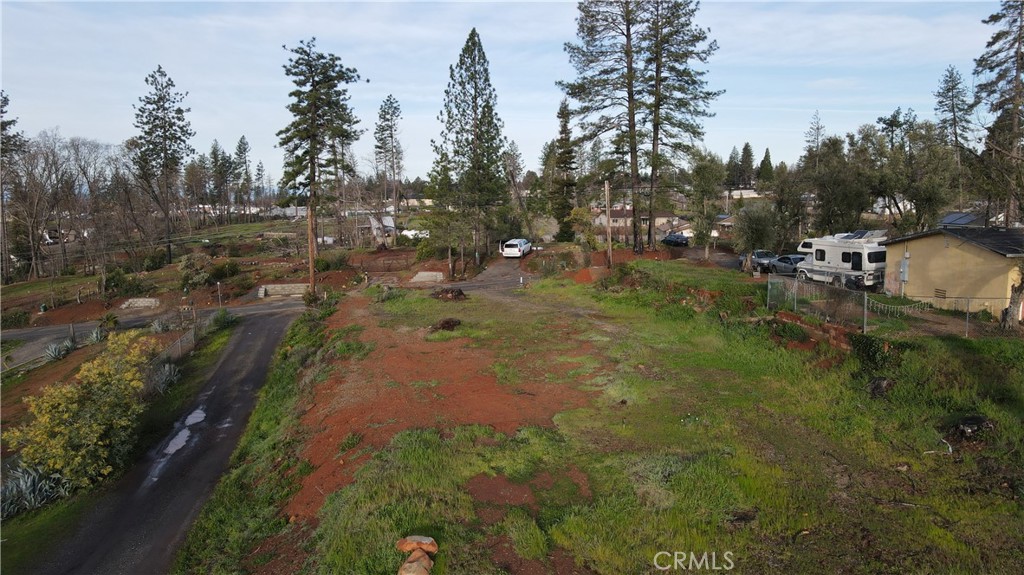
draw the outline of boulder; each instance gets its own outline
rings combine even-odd
[[[435,332],[440,330],[449,331],[453,331],[461,324],[461,320],[454,318],[446,318],[441,320],[436,324],[430,327],[430,332]]]
[[[888,392],[895,384],[894,380],[884,377],[874,377],[869,383],[869,391],[872,398],[879,398],[885,396]]]
[[[425,536],[411,535],[399,540],[396,544],[397,549],[404,553],[409,553],[418,549],[424,551],[429,554],[435,554],[438,550],[438,545],[433,538]]]

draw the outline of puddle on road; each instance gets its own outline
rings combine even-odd
[[[186,418],[185,423],[185,427],[201,422],[205,419],[206,415],[204,411],[201,408],[194,411]]]
[[[164,449],[164,454],[170,455],[181,449],[186,443],[191,434],[191,433],[187,428],[180,430]]]

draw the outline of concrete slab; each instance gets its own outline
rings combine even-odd
[[[440,283],[444,281],[444,276],[443,272],[434,272],[420,271],[410,281],[410,283]]]

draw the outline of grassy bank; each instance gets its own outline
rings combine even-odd
[[[333,305],[325,305],[322,309],[308,310],[293,323],[283,341],[240,442],[232,457],[229,471],[223,476],[190,532],[173,568],[174,573],[217,572],[234,572],[239,570],[243,558],[251,551],[254,543],[288,528],[286,520],[278,514],[279,506],[294,489],[296,478],[309,471],[298,456],[301,443],[296,402],[317,377],[317,366],[334,351],[324,345],[324,320],[333,313]],[[303,377],[304,368],[312,369]]]

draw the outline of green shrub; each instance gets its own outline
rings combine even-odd
[[[210,281],[217,282],[236,276],[240,271],[240,267],[237,262],[229,260],[230,261],[224,263],[215,265],[209,273]]]
[[[255,280],[250,274],[243,274],[241,275],[237,275],[230,280],[230,285],[235,288],[242,291],[247,291],[252,290],[255,286]]]
[[[141,267],[143,271],[156,271],[163,268],[167,261],[166,257],[167,255],[165,250],[156,250],[148,255],[143,259]]]
[[[779,337],[786,340],[804,343],[810,339],[809,335],[803,327],[797,324],[789,322],[779,322],[774,325],[774,333]]]
[[[210,274],[209,269],[212,260],[207,256],[203,254],[187,254],[180,259],[179,266],[179,270],[181,274],[180,282],[180,286],[182,290],[193,289],[209,285],[213,281]]]
[[[0,317],[0,328],[5,329],[12,329],[26,327],[29,325],[30,314],[27,310],[19,309],[13,309],[15,310],[4,311]]]
[[[343,269],[348,266],[348,257],[346,252],[337,250],[335,251],[323,253],[314,260],[314,267],[317,272],[323,272]]]
[[[235,325],[239,320],[238,316],[232,314],[225,308],[221,308],[211,317],[210,324],[214,330],[220,330]]]
[[[135,297],[144,295],[152,290],[154,286],[145,283],[142,279],[137,276],[126,273],[123,268],[111,266],[107,270],[105,287],[108,293],[112,293],[120,297]]]

